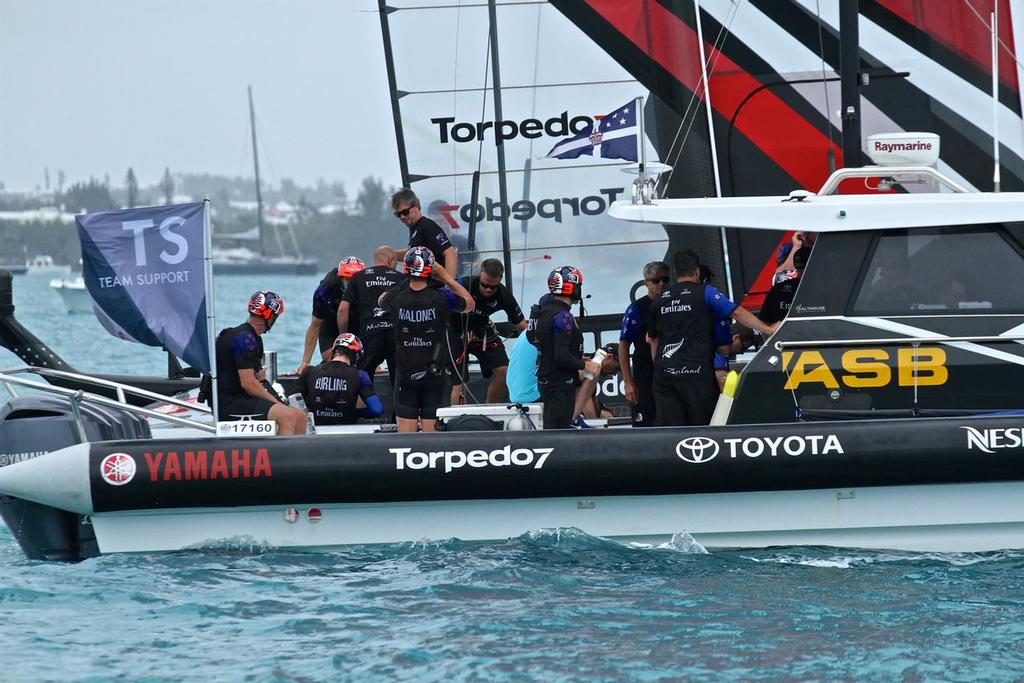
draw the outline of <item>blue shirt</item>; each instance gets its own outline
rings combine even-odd
[[[535,402],[541,400],[536,375],[538,352],[537,348],[526,339],[525,334],[516,339],[509,359],[506,382],[509,391],[510,401],[522,403]]]

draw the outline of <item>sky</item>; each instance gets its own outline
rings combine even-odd
[[[285,177],[307,185],[319,179],[343,181],[352,197],[365,175],[381,176],[387,186],[400,184],[379,20],[374,0],[0,0],[0,180],[9,190],[43,187],[46,166],[53,186],[61,169],[69,183],[109,174],[111,185],[122,185],[130,165],[143,186],[158,183],[164,170],[252,176],[246,85],[253,85],[263,181],[277,185]]]

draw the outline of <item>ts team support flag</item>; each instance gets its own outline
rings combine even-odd
[[[161,347],[203,372],[211,372],[207,321],[204,204],[198,203],[131,209],[75,216],[82,250],[83,278],[101,323],[114,336],[147,345]]]
[[[638,136],[636,100],[631,101],[600,119],[595,132],[593,123],[575,136],[556,144],[548,153],[545,158],[574,159],[584,155],[592,156],[596,153],[599,157],[638,161],[637,140]]]

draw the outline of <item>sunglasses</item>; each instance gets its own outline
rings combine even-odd
[[[654,284],[667,284],[671,279],[667,276],[661,276],[663,277],[652,278],[647,281]]]
[[[398,218],[402,218],[408,216],[411,211],[414,207],[411,206],[401,210],[394,211],[394,216]]]
[[[480,280],[479,285],[480,289],[495,290],[498,288],[498,284],[488,284],[481,281]]]

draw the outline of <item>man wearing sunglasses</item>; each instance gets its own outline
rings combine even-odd
[[[516,299],[501,282],[504,272],[504,267],[501,261],[491,258],[482,261],[478,276],[459,278],[459,283],[469,291],[475,302],[475,307],[470,314],[450,316],[448,333],[452,364],[452,382],[451,405],[466,403],[463,386],[467,378],[468,356],[473,355],[478,359],[483,376],[492,378],[485,397],[488,403],[505,402],[508,396],[506,381],[509,359],[505,350],[504,343],[490,317],[494,312],[505,311],[509,326],[522,332],[528,324]]]
[[[667,263],[658,261],[646,264],[643,270],[644,283],[647,290],[646,296],[628,305],[623,318],[618,346],[618,357],[625,389],[625,396],[631,407],[633,426],[638,427],[655,426],[655,407],[653,391],[653,363],[651,349],[646,337],[652,302],[670,283],[670,270]],[[633,345],[632,368],[630,362],[630,345]]]
[[[394,215],[410,230],[409,248],[422,247],[428,248],[445,270],[453,274],[457,273],[457,251],[443,229],[434,221],[423,215],[418,197],[411,189],[403,188],[393,194],[391,201]],[[407,250],[397,250],[396,255],[398,261],[403,260]]]

